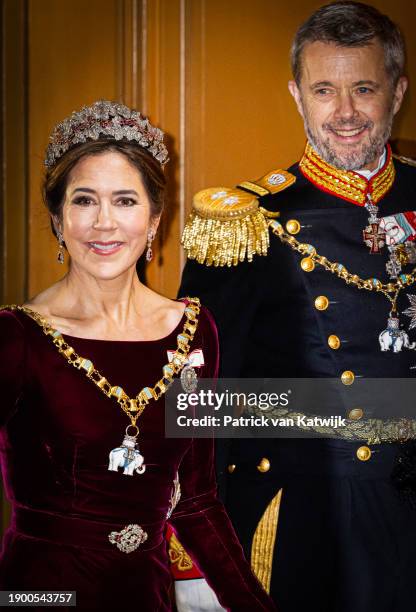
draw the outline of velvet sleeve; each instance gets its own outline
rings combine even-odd
[[[180,541],[196,563],[215,592],[222,606],[233,612],[251,612],[275,610],[276,608],[252,572],[229,519],[222,504],[217,497],[214,466],[214,451],[212,439],[194,439],[181,464],[179,474],[182,493],[181,498],[170,520],[178,535]]]
[[[24,364],[25,360],[25,350],[24,329],[21,323],[13,312],[2,310],[0,313],[0,386],[1,390],[0,409],[0,426],[3,426],[15,411],[18,400],[23,390],[23,385],[25,370]]]
[[[178,535],[180,541],[196,563],[215,592],[222,606],[233,612],[251,612],[275,610],[276,608],[252,572],[223,505],[217,497],[217,490],[214,461],[214,446],[213,439],[193,439],[180,465],[179,472],[179,479],[181,486],[181,498],[170,520]],[[204,353],[206,354],[206,365],[203,376],[215,379],[218,366],[218,343],[215,325],[211,316],[204,310],[202,323]]]

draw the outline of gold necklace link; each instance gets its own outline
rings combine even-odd
[[[184,367],[198,324],[198,318],[200,311],[200,302],[198,298],[188,298],[185,310],[186,319],[182,331],[177,337],[177,347],[172,357],[172,361],[163,367],[163,377],[152,387],[144,387],[134,398],[130,398],[120,386],[114,386],[96,369],[91,360],[77,354],[74,348],[67,343],[60,332],[52,327],[40,314],[24,306],[14,305],[4,308],[11,310],[19,310],[34,320],[42,329],[45,335],[49,336],[58,350],[72,366],[80,370],[84,370],[86,376],[108,397],[114,397],[122,409],[130,419],[132,425],[136,426],[137,420],[151,399],[156,401],[165,393],[175,377]]]
[[[359,289],[364,289],[370,291],[375,291],[383,293],[392,303],[394,310],[398,294],[404,288],[414,283],[416,279],[416,267],[413,268],[410,274],[402,274],[396,281],[383,284],[378,278],[362,279],[356,274],[350,273],[342,264],[330,261],[325,257],[318,254],[312,245],[301,243],[293,236],[286,233],[281,223],[274,219],[269,219],[268,224],[273,233],[280,239],[282,243],[287,243],[295,250],[305,256],[312,262],[321,266],[326,270],[336,275],[348,284],[353,284]],[[396,294],[390,297],[390,293]],[[310,266],[311,271],[314,268]]]

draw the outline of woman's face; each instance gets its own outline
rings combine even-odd
[[[107,152],[82,158],[69,174],[65,195],[60,226],[67,249],[71,257],[71,267],[84,271],[99,279],[114,279],[133,267],[146,248],[149,230],[156,231],[157,219],[151,219],[150,201],[139,172],[123,155],[117,152]]]

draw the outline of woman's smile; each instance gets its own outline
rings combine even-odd
[[[100,256],[108,256],[120,251],[125,243],[117,241],[106,242],[98,241],[91,241],[87,243],[87,244],[91,251],[96,254]]]

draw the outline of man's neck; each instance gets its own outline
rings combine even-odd
[[[369,180],[378,173],[385,163],[386,159],[386,147],[384,147],[383,151],[379,158],[378,163],[373,170],[364,169],[358,170],[354,170],[354,172],[361,175],[367,180]],[[315,151],[316,155],[320,156],[313,144],[309,141],[308,141],[313,150]],[[347,171],[346,169],[342,169],[338,168],[342,171]],[[330,162],[325,162],[328,163]]]
[[[383,166],[385,164],[386,158],[386,148],[384,148],[383,152],[380,157],[378,163],[378,165],[372,170],[362,169],[364,170],[357,170],[356,172],[361,175],[368,180],[369,180],[375,175],[376,175]]]

